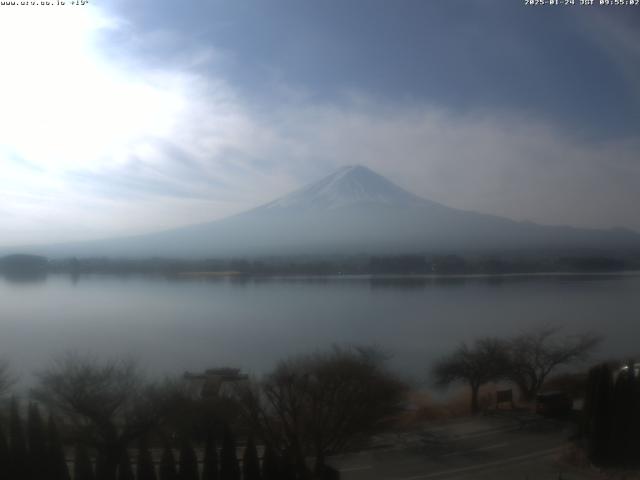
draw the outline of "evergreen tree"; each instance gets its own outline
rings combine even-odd
[[[591,428],[589,442],[589,450],[590,456],[595,463],[605,463],[611,460],[611,435],[613,395],[613,377],[611,369],[607,364],[601,364],[595,377],[596,382],[594,399],[593,403]]]
[[[279,471],[279,460],[274,450],[271,446],[267,444],[263,455],[262,466],[262,476],[263,480],[280,480]]]
[[[68,468],[63,444],[60,438],[56,424],[52,416],[49,416],[47,427],[47,455],[48,459],[47,463],[47,467],[49,471],[49,478],[52,480],[69,480],[70,476]]]
[[[289,450],[285,449],[280,459],[280,473],[279,480],[295,480],[295,471],[291,455]]]
[[[27,435],[29,454],[29,460],[32,472],[32,477],[34,480],[43,479],[48,472],[49,463],[46,434],[44,424],[38,406],[31,402],[28,409],[27,426]]]
[[[220,458],[220,480],[240,480],[240,470],[237,457],[235,439],[228,425],[225,425],[223,437],[223,441]]]
[[[145,437],[142,437],[139,444],[137,468],[137,480],[156,480],[156,474],[152,456]]]
[[[619,464],[626,464],[633,453],[629,448],[632,442],[632,438],[631,423],[634,409],[633,400],[635,377],[633,367],[633,362],[624,369],[617,376],[613,392],[612,429],[612,448],[613,459]]]
[[[159,480],[178,480],[178,475],[177,473],[174,455],[171,446],[167,443],[164,448],[162,453],[159,471]]]
[[[95,478],[91,461],[87,449],[81,444],[77,444],[75,448],[74,461],[74,480],[94,480]]]
[[[626,373],[627,377],[625,410],[626,408],[625,431],[625,444],[623,449],[625,457],[625,463],[630,466],[638,463],[640,455],[640,450],[637,443],[638,431],[634,429],[637,423],[637,416],[640,412],[640,405],[638,405],[637,387],[638,377],[635,370],[635,361],[630,361],[628,365],[628,369]]]
[[[179,476],[180,480],[197,480],[199,479],[197,458],[194,450],[190,442],[185,439],[182,444],[180,452],[179,463]]]
[[[9,446],[7,442],[4,430],[1,421],[0,424],[0,472],[2,472],[2,475],[0,475],[0,478],[4,478],[5,473],[8,477],[9,472],[8,467],[9,467],[10,453]]]
[[[205,446],[204,461],[202,476],[202,480],[219,480],[218,467],[218,458],[217,447],[214,436],[210,433],[207,437]]]
[[[108,467],[108,463],[103,452],[99,450],[96,452],[95,473],[96,480],[113,480],[112,476]]]
[[[120,456],[120,460],[118,465],[118,469],[117,480],[135,480],[135,479],[131,465],[130,458],[127,449],[125,448]]]
[[[19,403],[14,397],[11,402],[10,412],[9,429],[10,465],[8,477],[14,480],[26,480],[30,478],[30,474],[28,452],[26,445],[22,422],[19,412]]]
[[[244,451],[243,460],[243,480],[260,480],[261,477],[260,472],[259,460],[255,443],[250,436]]]
[[[597,393],[600,369],[600,365],[589,368],[585,389],[585,396],[582,413],[583,413],[581,427],[582,434],[588,439],[591,437],[591,433],[593,429],[593,424],[595,404]]]
[[[321,473],[320,474],[319,478],[323,480],[340,480],[340,472],[332,467],[328,466],[329,465],[324,465]],[[562,475],[560,474],[558,478],[558,480],[562,480]]]
[[[631,452],[636,452],[636,455],[631,454],[632,463],[636,466],[640,466],[640,440],[640,375],[636,374],[634,379],[633,390],[633,399],[632,404],[633,406],[631,422],[631,429],[632,435],[630,441],[629,448]]]

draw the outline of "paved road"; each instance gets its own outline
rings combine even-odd
[[[598,478],[587,473],[570,468],[559,461],[560,453],[567,448],[570,426],[566,423],[542,419],[531,414],[519,415],[502,415],[452,421],[431,426],[416,432],[388,439],[394,445],[334,459],[333,463],[341,472],[342,480],[408,480],[499,479],[557,480],[560,473],[563,480],[577,480]]]

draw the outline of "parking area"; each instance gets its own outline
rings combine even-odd
[[[555,480],[559,478],[566,480],[597,479],[596,474],[572,467],[561,461],[561,457],[570,445],[568,439],[574,429],[570,422],[543,418],[531,413],[506,412],[498,414],[433,423],[413,432],[380,437],[378,448],[333,459],[333,463],[341,472],[342,480],[370,480],[487,479],[498,480],[502,479]]]

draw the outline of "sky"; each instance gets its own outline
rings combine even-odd
[[[640,231],[640,88],[640,7],[528,6],[518,0],[452,0],[445,2],[414,0],[181,0],[94,0],[84,5],[0,6],[0,246],[39,244],[133,235],[219,219],[272,200],[347,165],[363,164],[412,192],[449,206],[541,223],[600,228],[623,227]]]

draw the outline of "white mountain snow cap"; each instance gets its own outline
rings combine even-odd
[[[356,204],[414,205],[424,200],[404,190],[366,167],[358,165],[344,167],[324,178],[286,196],[276,200],[265,206],[267,208],[312,208],[335,209]]]

